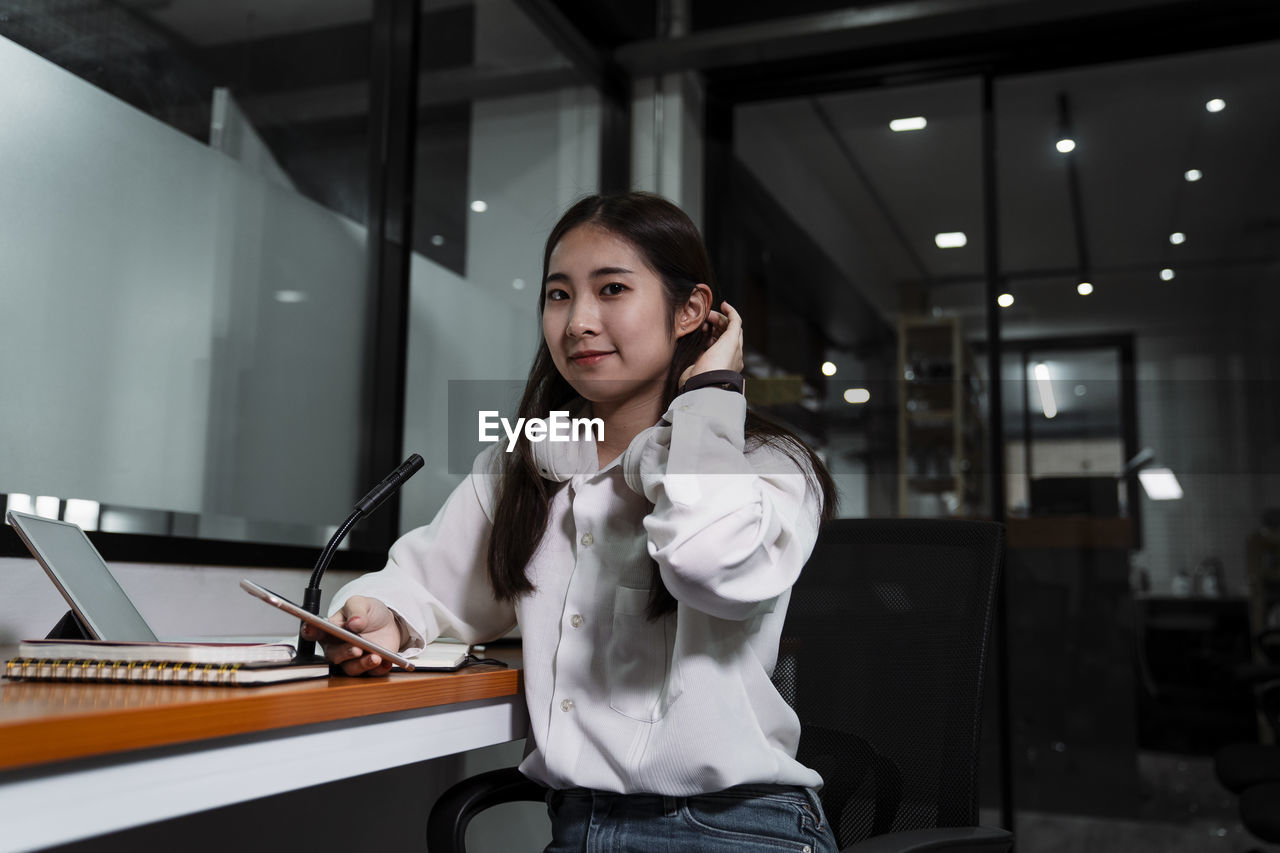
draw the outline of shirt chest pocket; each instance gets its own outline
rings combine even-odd
[[[608,646],[608,683],[611,708],[625,716],[645,722],[655,722],[662,719],[682,692],[682,688],[678,664],[674,660],[676,617],[674,613],[652,621],[647,619],[645,612],[650,593],[648,589],[618,587],[615,594],[612,634]]]

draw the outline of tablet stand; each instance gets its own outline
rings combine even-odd
[[[47,635],[45,639],[65,639],[69,640],[86,639],[95,639],[85,625],[73,610],[68,610]]]

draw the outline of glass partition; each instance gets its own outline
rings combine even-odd
[[[359,2],[306,9],[236,4],[166,4],[134,10],[21,4],[0,23],[0,94],[10,128],[0,144],[8,169],[0,184],[14,224],[0,239],[0,283],[6,306],[0,329],[19,361],[0,378],[1,493],[7,506],[76,518],[88,529],[304,545],[322,544],[362,488],[355,466],[363,419],[368,271],[366,240],[372,3]],[[429,467],[402,493],[405,524],[424,522],[459,477],[446,463],[448,384],[455,380],[523,380],[537,341],[536,297],[542,242],[561,210],[599,184],[600,98],[514,2],[425,4],[421,17],[405,449],[426,455]]]
[[[0,490],[7,506],[70,517],[89,529],[287,544],[319,544],[346,513],[358,487],[350,449],[359,437],[367,260],[364,229],[369,3],[348,3],[330,19],[208,4],[169,4],[136,12],[117,5],[10,4],[0,25],[0,94],[6,120],[0,198],[9,224],[0,237],[0,330],[11,356],[0,378]]]
[[[755,406],[793,425],[822,453],[840,489],[840,517],[991,517],[987,337],[982,81],[969,78],[740,105],[734,112],[734,169],[722,206],[727,220],[719,270],[730,300],[742,306],[751,379],[746,386]],[[983,745],[983,808],[999,806],[998,670],[993,664]]]
[[[1008,570],[1014,783],[1019,849],[1050,849],[1061,829],[1084,814],[1095,820],[1146,821],[1148,838],[1204,839],[1204,844],[1243,844],[1234,799],[1213,780],[1212,754],[1228,742],[1274,739],[1240,670],[1250,662],[1262,589],[1248,563],[1277,499],[1280,419],[1275,403],[1280,361],[1273,330],[1278,280],[1272,199],[1280,177],[1271,142],[1279,128],[1273,107],[1280,46],[1266,44],[1012,77],[997,83],[1002,269],[1011,303],[1003,312],[1009,546]]]
[[[401,509],[402,529],[427,523],[461,477],[470,472],[470,458],[483,447],[477,440],[477,411],[491,408],[511,417],[541,335],[537,302],[544,240],[561,213],[577,198],[598,191],[600,168],[600,102],[598,92],[582,83],[569,62],[512,1],[488,0],[465,5],[470,52],[465,66],[441,70],[428,43],[432,36],[425,22],[421,55],[415,229],[406,392],[405,451],[423,454],[427,467],[405,490]]]
[[[730,299],[744,305],[747,346],[752,350],[756,402],[801,429],[823,452],[841,490],[841,516],[987,516],[985,366],[975,347],[985,339],[981,86],[970,79],[742,105],[734,114],[734,175],[728,185],[726,242],[720,272]]]
[[[745,309],[752,368],[779,396],[760,400],[822,447],[842,489],[843,515],[949,515],[1008,518],[1008,721],[988,716],[983,806],[997,805],[1000,728],[1008,731],[1019,849],[1046,849],[1068,815],[1172,823],[1226,838],[1234,802],[1214,794],[1210,755],[1225,742],[1266,738],[1249,685],[1232,675],[1248,661],[1265,591],[1250,564],[1277,487],[1276,381],[1280,356],[1269,328],[1278,290],[1268,207],[1280,174],[1267,146],[1277,123],[1267,104],[1279,56],[1274,44],[995,79],[993,134],[983,137],[981,83],[971,79],[742,104],[733,111],[734,164],[720,204],[728,209],[720,272]],[[991,412],[986,330],[988,275],[994,275],[1001,333],[1000,412]],[[993,416],[1001,418],[1004,506],[992,507],[987,442]],[[994,270],[985,261],[984,200],[999,228]],[[983,154],[993,156],[995,197],[983,198]],[[990,711],[1007,685],[992,684]]]

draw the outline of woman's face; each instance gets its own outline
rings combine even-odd
[[[568,231],[553,248],[549,260],[542,319],[544,337],[557,370],[582,397],[595,403],[625,403],[641,396],[661,395],[678,338],[661,279],[629,242],[596,225],[585,224]]]

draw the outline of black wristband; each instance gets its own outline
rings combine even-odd
[[[743,394],[745,382],[741,373],[733,370],[713,370],[703,372],[690,377],[677,393],[681,394],[707,387],[714,387]]]

